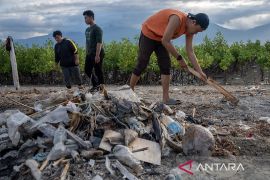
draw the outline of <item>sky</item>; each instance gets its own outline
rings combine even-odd
[[[185,12],[198,13],[202,12],[208,14],[211,22],[230,29],[249,29],[258,26],[270,23],[270,0],[187,0],[183,1],[171,0],[0,0],[0,40],[10,35],[17,39],[23,39],[31,37],[45,35],[51,33],[55,30],[61,30],[69,32],[84,32],[86,26],[82,15],[83,11],[90,9],[94,11],[96,19],[96,23],[103,27],[109,28],[113,26],[134,28],[139,30],[143,21],[149,16],[158,11],[165,8],[169,8],[178,9]]]

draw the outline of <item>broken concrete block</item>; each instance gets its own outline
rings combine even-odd
[[[215,140],[211,132],[207,129],[200,125],[190,125],[186,130],[186,132],[183,138],[182,144],[183,148],[183,153],[184,151],[185,155],[192,155],[207,156],[211,156],[212,152],[212,151],[214,148]]]

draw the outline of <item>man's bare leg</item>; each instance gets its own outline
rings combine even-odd
[[[170,79],[170,75],[161,75],[161,80],[163,91],[163,102],[166,103],[169,99],[169,89]]]
[[[138,76],[133,73],[130,80],[130,86],[133,91],[134,91],[134,89],[137,83],[140,78],[140,76]]]

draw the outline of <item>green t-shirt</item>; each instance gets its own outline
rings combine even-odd
[[[94,54],[96,53],[96,49],[97,43],[102,43],[102,39],[103,33],[102,29],[97,25],[95,24],[87,28],[85,32],[86,40],[86,54],[91,55],[89,54]],[[103,52],[103,47],[102,50]]]

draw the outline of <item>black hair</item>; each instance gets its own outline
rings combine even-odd
[[[91,10],[87,10],[83,12],[84,17],[85,15],[93,18],[94,20],[94,12]]]
[[[62,32],[58,30],[53,32],[53,37],[55,38],[57,35],[62,36]]]

